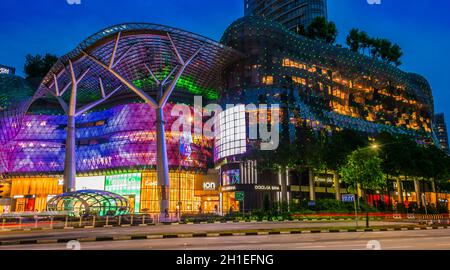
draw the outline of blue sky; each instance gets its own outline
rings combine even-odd
[[[16,67],[19,74],[23,74],[23,64],[26,53],[32,54],[50,52],[61,56],[74,48],[84,39],[97,31],[114,24],[128,22],[152,22],[180,28],[204,35],[213,39],[219,40],[225,28],[236,19],[243,16],[243,0],[80,0],[82,5],[70,5],[64,0],[0,0],[0,63]],[[419,73],[428,79],[434,91],[436,112],[444,112],[450,118],[450,17],[448,13],[450,9],[450,0],[381,0],[381,5],[369,5],[366,0],[328,0],[329,19],[336,23],[340,33],[338,43],[345,43],[345,37],[351,28],[356,27],[366,31],[373,36],[385,37],[399,44],[404,50],[403,64],[401,68],[406,71]]]

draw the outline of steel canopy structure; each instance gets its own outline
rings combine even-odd
[[[123,102],[137,96],[154,109],[157,116],[156,126],[157,140],[157,163],[158,185],[162,189],[161,212],[168,210],[168,195],[169,181],[163,110],[172,95],[176,99],[182,99],[188,96],[201,95],[209,99],[216,99],[220,85],[219,77],[224,66],[240,56],[238,52],[209,39],[192,33],[156,24],[134,23],[117,25],[98,32],[81,43],[77,48],[60,58],[43,80],[29,106],[38,99],[49,99],[57,101],[67,116],[67,129],[64,174],[64,191],[69,192],[75,189],[76,168],[75,157],[75,142],[76,118],[102,104]]]

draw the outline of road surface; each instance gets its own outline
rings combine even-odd
[[[239,250],[358,250],[376,249],[387,250],[450,250],[450,230],[445,229],[441,230],[399,231],[352,233],[331,233],[288,235],[241,236],[197,238],[158,239],[102,242],[88,242],[79,244],[82,250]],[[16,246],[0,246],[0,250],[67,250],[67,244],[62,243],[60,244],[20,245]]]
[[[105,237],[109,237],[133,235],[140,235],[161,234],[168,233],[172,234],[193,233],[209,233],[229,231],[260,230],[283,229],[309,229],[354,227],[356,222],[342,221],[325,222],[321,221],[319,222],[279,222],[257,223],[233,223],[211,224],[191,224],[169,225],[160,225],[144,227],[127,227],[123,228],[119,227],[109,228],[81,229],[59,230],[32,231],[10,232],[0,232],[0,241],[33,240],[46,240],[66,238]],[[371,226],[388,226],[413,225],[415,224],[404,222],[376,221],[371,221]]]

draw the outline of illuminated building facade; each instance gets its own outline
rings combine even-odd
[[[245,16],[257,15],[272,20],[279,22],[284,25],[290,30],[299,33],[301,29],[305,30],[316,17],[322,17],[327,18],[327,0],[244,0],[245,10]]]
[[[448,154],[450,154],[449,144],[448,137],[447,127],[444,114],[440,113],[442,114],[436,114],[435,117],[435,125],[436,135],[442,149],[443,150]]]
[[[4,181],[11,184],[11,211],[45,211],[47,202],[57,195],[78,190],[101,190],[118,194],[126,198],[132,212],[161,213],[168,212],[219,212],[218,175],[208,170],[213,164],[213,140],[194,131],[193,126],[187,130],[172,130],[172,126],[179,116],[173,114],[174,104],[184,104],[193,113],[194,96],[202,96],[205,104],[217,98],[221,85],[218,79],[224,66],[238,56],[238,52],[209,39],[186,31],[154,24],[122,24],[105,29],[88,38],[72,51],[60,58],[43,80],[36,92],[21,79],[12,75],[2,75],[0,97],[1,107],[0,172]]]
[[[225,91],[221,93],[221,104],[280,104],[281,134],[286,134],[291,141],[295,138],[296,127],[305,123],[315,130],[324,130],[330,133],[342,129],[352,129],[369,137],[384,132],[400,135],[406,135],[419,141],[432,142],[436,137],[432,129],[433,125],[434,107],[431,89],[427,81],[419,75],[404,72],[392,65],[352,52],[347,49],[329,45],[297,35],[279,23],[256,16],[247,16],[233,23],[225,32],[222,38],[223,44],[243,52],[247,56],[227,67],[225,71]],[[221,167],[223,177],[222,184],[236,190],[247,190],[262,185],[266,193],[280,201],[289,201],[293,199],[341,198],[340,194],[348,193],[347,189],[336,181],[337,177],[325,173],[321,174],[306,175],[293,171],[265,174],[260,171],[254,172],[254,162],[251,158],[252,142],[247,135],[246,151],[236,150],[216,156],[216,161]],[[247,182],[236,185],[228,183],[226,179],[242,179],[245,174]],[[257,207],[262,207],[260,201]],[[254,196],[254,192],[248,196]]]
[[[0,74],[0,173],[3,181],[11,186],[11,211],[41,211],[46,209],[48,202],[60,194],[83,190],[97,190],[115,193],[126,198],[130,211],[157,214],[166,211],[188,213],[208,212],[222,213],[263,208],[268,203],[299,199],[338,198],[349,191],[337,182],[335,177],[325,173],[305,176],[290,170],[276,174],[259,170],[256,160],[249,158],[257,142],[249,138],[249,127],[253,124],[248,107],[238,105],[221,112],[218,118],[218,137],[212,139],[193,129],[182,132],[171,129],[179,115],[171,115],[175,104],[187,104],[191,113],[195,111],[194,95],[202,95],[205,104],[218,101],[222,104],[280,104],[281,132],[294,139],[296,128],[304,122],[316,130],[352,129],[370,136],[382,132],[412,136],[419,141],[437,141],[433,128],[434,107],[432,93],[427,81],[419,75],[404,72],[390,65],[344,49],[314,41],[297,35],[282,24],[256,16],[248,16],[235,22],[225,31],[221,43],[178,29],[152,24],[123,24],[104,29],[85,40],[75,49],[59,59],[36,91],[18,76]]]

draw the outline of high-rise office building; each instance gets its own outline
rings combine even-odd
[[[436,134],[440,144],[442,148],[446,153],[450,153],[447,129],[445,121],[445,118],[443,113],[440,114],[436,114],[435,117],[435,122]]]
[[[258,15],[281,23],[293,31],[299,33],[302,29],[306,29],[313,20],[317,17],[323,17],[327,18],[327,0],[244,0],[245,10],[245,16],[254,15]]]

